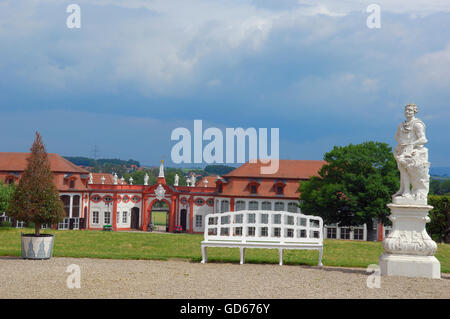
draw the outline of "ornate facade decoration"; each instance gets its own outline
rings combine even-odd
[[[421,231],[404,231],[393,231],[383,242],[383,247],[385,252],[393,254],[422,255],[420,256],[433,256],[437,249],[437,245],[431,238],[425,230]]]
[[[155,190],[155,194],[157,199],[160,200],[164,199],[165,195],[165,191],[166,192],[164,188],[160,183],[157,188]]]

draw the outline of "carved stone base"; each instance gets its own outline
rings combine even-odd
[[[396,276],[419,277],[437,279],[441,278],[441,273],[440,262],[433,256],[398,255],[388,254],[384,254],[380,257],[379,262],[380,270],[382,275],[391,276]]]
[[[425,227],[426,223],[430,221],[427,213],[434,207],[426,205],[403,205],[389,204],[388,206],[391,210],[391,214],[389,217],[393,224],[392,231],[383,241],[384,254],[380,258],[380,269],[382,275],[395,276],[393,275],[415,277],[440,278],[440,262],[433,256],[437,249],[437,245],[427,233]]]

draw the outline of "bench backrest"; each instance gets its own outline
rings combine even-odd
[[[313,243],[322,244],[323,240],[323,221],[321,217],[283,211],[247,210],[233,212],[206,214],[205,221],[205,226],[204,239],[208,241],[270,242],[299,243]]]

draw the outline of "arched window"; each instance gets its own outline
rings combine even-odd
[[[70,196],[68,195],[62,195],[61,198],[62,201],[64,206],[65,214],[66,212],[66,217],[69,217],[70,215]]]
[[[79,195],[75,195],[73,196],[72,209],[72,217],[76,218],[79,217],[80,217],[80,199],[81,199]]]
[[[235,211],[238,211],[245,210],[245,201],[239,200],[237,201],[236,202]]]

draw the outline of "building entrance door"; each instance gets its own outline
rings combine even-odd
[[[180,213],[180,224],[182,228],[183,231],[187,231],[186,227],[187,225],[187,211],[186,209],[182,209]]]
[[[139,229],[139,208],[135,207],[131,209],[131,226],[130,224],[131,229]]]

